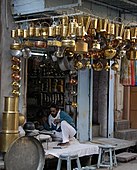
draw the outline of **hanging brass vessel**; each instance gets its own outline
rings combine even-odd
[[[135,39],[136,41],[137,37],[137,27],[131,27],[130,30],[131,39],[134,40]]]
[[[130,42],[130,29],[124,29],[123,40],[127,41],[128,39]]]
[[[93,70],[98,71],[102,71],[103,69],[103,65],[100,61],[96,63],[93,63],[92,66]]]
[[[118,50],[114,49],[110,44],[109,47],[108,45],[104,51],[104,55],[105,59],[111,59],[116,55],[117,51]]]
[[[107,32],[107,29],[108,19],[99,19],[98,22],[98,26],[97,31],[101,33],[103,33]]]
[[[80,39],[81,40],[77,40],[76,45],[75,43],[74,53],[87,53],[88,51],[88,43],[84,42],[84,40]]]
[[[116,59],[112,65],[111,64],[111,69],[115,71],[118,71],[119,65],[117,60]]]
[[[16,29],[12,30],[11,31],[11,38],[16,38],[17,37],[17,33]]]
[[[122,24],[115,24],[115,38],[119,40],[121,40],[123,36],[124,29],[124,25]]]

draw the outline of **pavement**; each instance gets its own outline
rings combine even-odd
[[[123,162],[125,163],[118,162],[118,164],[116,168],[114,165],[113,170],[137,170],[137,159],[127,162]],[[106,168],[100,167],[101,168],[96,168],[96,170],[107,170],[110,168]],[[89,170],[92,170],[92,168],[90,169],[89,167]]]

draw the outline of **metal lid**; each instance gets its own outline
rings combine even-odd
[[[43,170],[45,161],[44,150],[41,143],[36,138],[28,136],[23,136],[14,141],[10,147],[9,148],[5,155],[4,161],[6,170]]]

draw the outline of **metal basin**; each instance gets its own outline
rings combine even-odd
[[[4,161],[6,170],[43,170],[45,161],[44,150],[41,143],[35,138],[33,137],[23,136],[14,141],[9,148],[5,155]]]

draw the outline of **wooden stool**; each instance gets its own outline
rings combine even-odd
[[[59,157],[58,163],[57,166],[57,170],[61,170],[61,166],[62,160],[66,160],[67,162],[67,170],[71,170],[71,160],[76,160],[77,166],[79,170],[81,170],[81,166],[79,158],[77,154],[73,155],[65,154],[61,154]]]
[[[117,162],[115,152],[115,146],[109,145],[101,145],[103,146],[99,146],[99,155],[97,164],[97,168],[102,167],[110,167],[108,168],[112,169],[114,164],[114,166],[117,166]],[[109,155],[108,156],[108,161],[105,160],[105,154]]]

